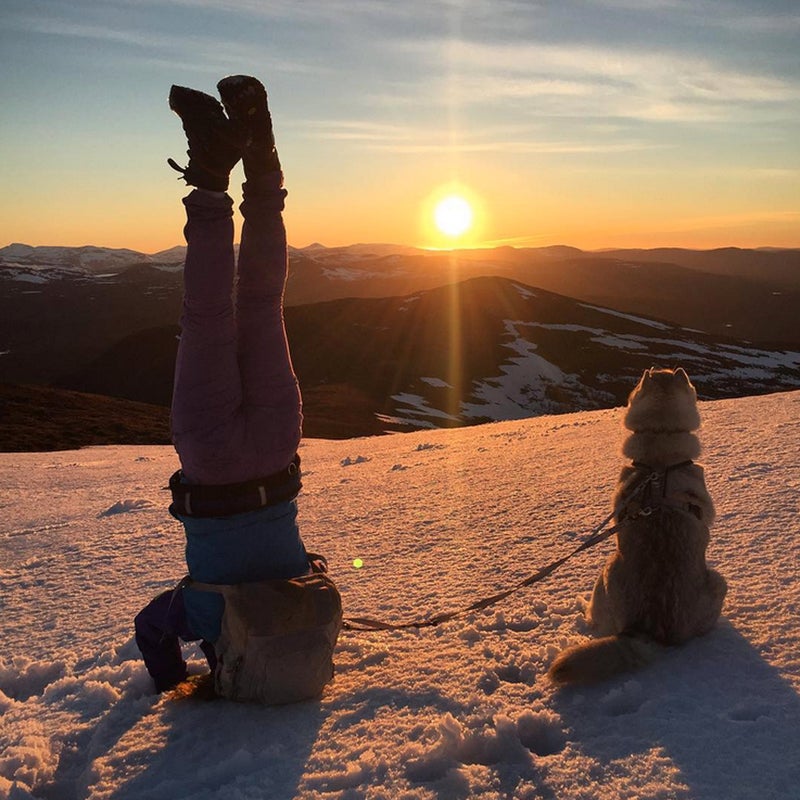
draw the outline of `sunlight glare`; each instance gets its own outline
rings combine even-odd
[[[465,198],[459,195],[449,195],[438,202],[434,211],[434,217],[436,225],[439,231],[447,236],[454,237],[460,236],[471,228],[473,220],[473,210]]]

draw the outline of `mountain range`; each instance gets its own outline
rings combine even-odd
[[[585,252],[568,247],[440,252],[388,245],[357,245],[336,249],[316,245],[291,251],[286,318],[295,367],[303,387],[307,436],[342,437],[426,427],[441,427],[621,405],[641,371],[653,365],[685,366],[703,399],[748,395],[800,387],[800,250],[669,250]],[[152,254],[100,248],[37,248],[14,244],[0,251],[0,383],[39,384],[163,406],[169,405],[181,299],[183,247]]]

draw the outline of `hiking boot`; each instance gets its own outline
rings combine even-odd
[[[200,188],[224,192],[228,188],[230,172],[241,156],[241,135],[238,127],[227,118],[221,105],[214,97],[193,89],[172,85],[169,96],[169,107],[180,116],[187,137],[189,162],[184,169],[170,158],[168,162],[171,167],[181,173],[187,184]]]
[[[232,123],[238,127],[242,140],[242,159],[247,181],[257,180],[268,173],[280,171],[280,164],[275,147],[271,116],[268,107],[266,90],[261,82],[252,76],[234,75],[221,79],[216,85],[226,112]]]

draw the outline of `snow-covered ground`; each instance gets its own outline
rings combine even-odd
[[[77,798],[270,798],[402,799],[473,798],[789,800],[800,796],[800,392],[702,404],[704,461],[718,514],[708,558],[729,580],[724,619],[711,635],[667,654],[647,670],[589,689],[554,690],[544,674],[558,648],[587,634],[581,613],[610,541],[575,558],[547,580],[514,594],[494,608],[418,632],[342,633],[336,655],[337,677],[320,701],[269,708],[155,696],[132,641],[132,618],[142,605],[183,575],[182,528],[168,516],[165,483],[177,462],[169,447],[107,447],[57,453],[0,455],[0,798]],[[620,409],[366,439],[304,442],[305,487],[299,503],[308,548],[327,554],[348,614],[400,621],[456,608],[514,583],[563,554],[606,515],[621,460]],[[193,670],[203,669],[197,650],[191,650]]]

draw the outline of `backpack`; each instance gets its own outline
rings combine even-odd
[[[221,593],[225,600],[220,637],[213,643],[217,661],[214,677],[216,695],[232,700],[273,705],[291,703],[319,696],[334,674],[333,652],[342,624],[342,608],[340,594],[332,579],[326,574],[327,565],[323,557],[310,556],[311,573],[289,579],[277,579],[228,585],[211,584],[192,581],[188,585],[193,589]]]

